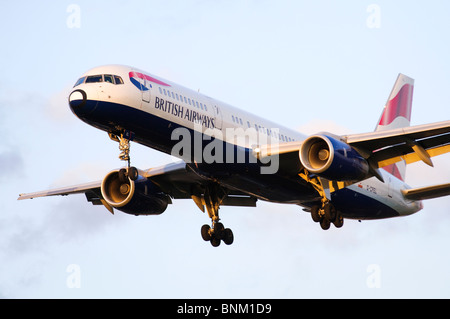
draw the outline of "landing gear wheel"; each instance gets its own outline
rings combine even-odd
[[[223,201],[227,197],[228,193],[227,190],[222,188],[219,184],[209,184],[205,189],[202,202],[196,194],[197,202],[194,198],[194,200],[199,207],[205,204],[208,215],[212,222],[211,227],[204,225],[201,230],[202,237],[205,241],[209,240],[212,246],[216,247],[220,245],[221,241],[228,245],[232,244],[234,240],[234,237],[232,232],[229,228],[225,228],[223,224],[219,220],[219,208]]]
[[[130,180],[135,181],[137,180],[139,175],[138,171],[136,167],[130,167],[126,169],[124,168],[123,168],[119,170],[119,180],[123,183],[129,182],[128,181],[128,179],[132,179]]]
[[[323,230],[328,230],[330,227],[330,222],[327,218],[323,218],[320,222],[320,225]]]
[[[211,228],[210,226],[205,224],[205,225],[202,226],[201,231],[201,235],[204,241],[209,241],[211,240],[211,236],[210,232]]]
[[[327,203],[324,207],[324,217],[330,221],[330,222],[334,222],[334,221],[336,217],[336,210],[334,206],[330,203]]]
[[[215,236],[215,235],[214,233],[211,237],[210,241],[212,246],[214,247],[218,247],[220,245],[221,241],[220,239]]]
[[[216,222],[214,226],[214,232],[215,236],[219,239],[223,239],[223,235],[224,229],[225,228],[223,224],[219,222]]]
[[[119,170],[118,175],[119,180],[121,183],[125,183],[129,181],[128,180],[126,169],[123,168]]]
[[[311,216],[314,222],[320,222],[321,218],[320,214],[319,216],[319,212],[320,206],[318,205],[314,205],[313,207],[312,205],[311,212]]]
[[[129,167],[127,171],[128,176],[131,180],[136,181],[138,177],[138,171],[136,167]]]
[[[344,222],[344,220],[341,213],[339,211],[336,213],[336,217],[334,221],[333,222],[334,226],[337,228],[341,228],[343,226]]]
[[[201,235],[204,241],[209,241],[213,247],[218,247],[222,241],[227,245],[231,245],[234,241],[234,236],[232,230],[228,228],[224,228],[224,224],[218,222],[214,224],[214,228],[212,228],[208,225],[203,225],[201,229]]]
[[[223,240],[226,245],[230,245],[232,244],[234,240],[234,236],[232,230],[228,228],[224,229]]]

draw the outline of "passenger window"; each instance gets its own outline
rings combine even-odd
[[[196,103],[197,108],[200,108],[198,101],[194,102]]]
[[[232,116],[232,121],[235,122],[235,119],[233,115]]]
[[[109,83],[114,84],[114,80],[112,75],[104,75],[104,81]]]
[[[162,95],[162,90],[160,86],[159,89],[159,91]]]
[[[116,76],[115,74],[114,78],[115,80],[115,84],[124,84],[124,83],[121,77],[120,76]]]
[[[96,75],[92,76],[88,76],[86,80],[86,83],[94,83],[103,82],[103,76],[101,75]]]

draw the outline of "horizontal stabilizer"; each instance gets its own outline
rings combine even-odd
[[[401,191],[405,199],[412,200],[423,200],[436,198],[450,195],[450,183],[445,184],[437,185],[432,186],[412,189],[407,189]]]

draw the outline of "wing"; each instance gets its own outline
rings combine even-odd
[[[30,193],[19,194],[18,200],[31,199],[40,197],[53,196],[61,195],[62,196],[66,196],[71,194],[75,194],[86,193],[92,191],[100,190],[101,185],[102,181],[95,181],[97,182],[92,182],[84,184],[77,185],[66,187],[52,189],[38,192]]]
[[[178,162],[144,170],[138,170],[139,175],[150,180],[155,184],[166,194],[175,199],[183,199],[192,198],[199,208],[204,212],[204,200],[202,196],[205,187],[210,181],[206,178],[196,173],[197,172],[184,162]],[[103,198],[101,190],[102,181],[97,181],[84,184],[52,189],[38,192],[20,194],[18,200],[30,199],[49,196],[65,196],[73,194],[85,194],[88,201],[95,205],[104,205],[113,214],[113,209]],[[245,194],[230,190],[226,190],[226,196],[221,204],[225,206],[243,206],[256,207],[256,199],[244,195]]]
[[[405,199],[412,200],[420,200],[431,199],[450,195],[450,183],[446,183],[448,184],[443,184],[419,188],[402,190],[402,193]]]
[[[450,152],[450,121],[429,124],[402,128],[392,130],[371,132],[371,133],[348,135],[342,137],[346,142],[353,147],[363,156],[376,168],[380,168],[404,160],[408,164],[421,160],[432,167],[431,157]]]
[[[421,160],[433,167],[432,157],[450,152],[450,121],[442,122],[383,131],[379,131],[361,134],[357,134],[341,136],[340,138],[358,151],[361,155],[367,159],[374,168],[380,168],[404,160],[409,164]],[[253,148],[254,155],[261,159],[272,156],[286,156],[289,154],[297,153],[301,147],[302,142],[297,141],[286,143],[261,145]],[[281,159],[281,165],[283,166],[283,162]]]

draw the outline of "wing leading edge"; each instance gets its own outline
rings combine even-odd
[[[184,162],[178,162],[144,170],[137,170],[140,176],[149,180],[159,187],[165,193],[174,199],[192,199],[203,212],[204,210],[205,201],[203,196],[204,188],[210,181],[206,178],[198,174],[197,172]],[[37,192],[20,194],[18,200],[30,199],[51,196],[66,196],[74,194],[85,194],[88,201],[95,205],[104,205],[113,214],[115,209],[104,200],[101,189],[103,180],[83,184],[51,189]],[[228,190],[226,196],[220,205],[227,206],[235,206],[256,207],[256,198],[247,196],[239,192]]]

